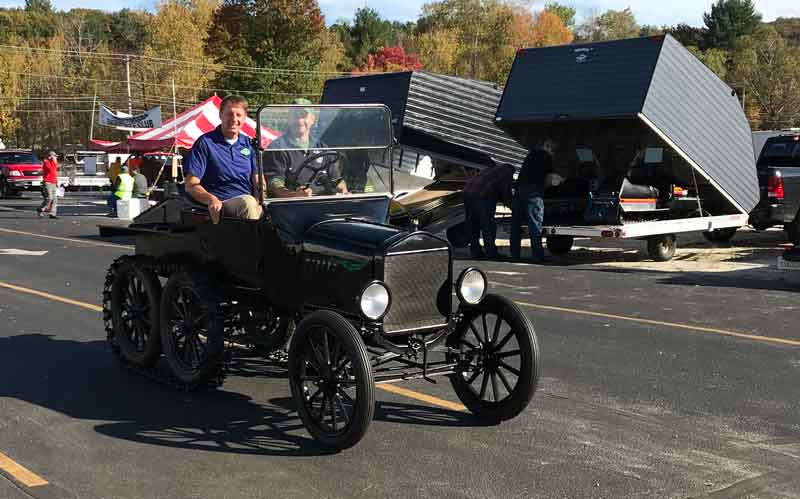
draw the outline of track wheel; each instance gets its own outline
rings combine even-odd
[[[155,274],[143,266],[140,259],[122,256],[110,269],[111,278],[109,299],[110,321],[113,332],[113,343],[127,362],[140,367],[149,367],[156,363],[162,351],[160,334],[159,311],[161,296],[161,285]]]
[[[571,250],[574,240],[573,236],[564,236],[552,235],[546,237],[546,245],[549,252],[555,255],[565,255]]]
[[[458,372],[450,377],[455,393],[468,409],[479,418],[488,422],[498,422],[510,419],[521,413],[529,404],[536,390],[540,373],[540,356],[537,338],[531,321],[513,302],[502,296],[489,294],[478,305],[467,309],[463,321],[448,340],[449,345],[460,349],[463,360]]]
[[[219,307],[219,302],[212,291],[210,283],[205,279],[197,274],[181,271],[170,276],[162,292],[161,309],[161,331],[163,351],[171,369],[176,378],[189,385],[200,384],[218,374],[223,352],[224,319]]]
[[[670,234],[654,236],[647,239],[648,253],[653,260],[661,262],[668,261],[674,256],[676,249],[676,240],[674,235]]]
[[[340,450],[348,448],[359,442],[366,432],[373,418],[375,399],[373,376],[365,344],[353,326],[338,314],[328,311],[318,311],[310,314],[299,323],[292,339],[289,354],[289,378],[292,395],[297,405],[300,417],[312,437],[324,445]]]

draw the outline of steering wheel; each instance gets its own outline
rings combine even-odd
[[[295,190],[300,186],[307,188],[316,181],[319,184],[323,185],[327,191],[335,192],[336,184],[340,179],[331,179],[327,173],[329,167],[333,165],[338,161],[343,160],[344,156],[339,152],[334,150],[330,150],[309,155],[304,160],[297,168],[292,171],[288,166],[285,177],[287,186],[290,190]],[[310,169],[313,173],[306,183],[300,184],[298,181],[300,174],[304,169]],[[318,165],[313,164],[321,159]]]

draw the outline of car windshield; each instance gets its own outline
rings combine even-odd
[[[27,152],[0,152],[0,164],[40,164],[41,162],[33,153]]]
[[[758,166],[795,166],[800,167],[800,140],[796,137],[782,137],[778,138],[772,138],[767,141],[764,147],[758,162]]]
[[[281,106],[267,106],[259,110],[258,118],[262,149],[261,156],[269,186],[279,185],[290,190],[311,189],[315,195],[371,193],[390,192],[391,186],[389,169],[392,134],[389,109],[382,105],[332,105],[285,105]]]

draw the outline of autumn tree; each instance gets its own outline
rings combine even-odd
[[[459,49],[458,44],[458,32],[454,30],[442,29],[428,32],[420,33],[408,40],[407,45],[410,51],[417,54],[424,63],[426,69],[433,72],[452,75],[456,73],[456,66]]]
[[[702,47],[705,35],[703,29],[694,27],[684,23],[680,23],[674,26],[666,28],[665,31],[674,37],[683,45],[687,47],[691,46],[698,47]]]
[[[320,73],[319,69],[322,59],[320,38],[325,30],[324,19],[316,0],[226,0],[214,16],[206,50],[217,62],[232,65],[255,67],[251,70],[229,69],[221,73],[214,83],[216,87],[232,89],[244,89],[254,93],[247,96],[255,103],[285,102],[295,96],[313,96],[318,95],[326,75]]]
[[[586,41],[601,41],[623,39],[627,38],[638,37],[640,32],[640,28],[630,7],[620,10],[608,10],[599,16],[593,15],[588,18],[578,29],[578,34],[580,39]]]
[[[385,47],[380,49],[374,54],[369,55],[365,64],[356,69],[353,73],[356,74],[379,72],[414,71],[422,69],[422,65],[418,56],[414,54],[407,54],[403,48],[399,47]]]
[[[761,15],[757,13],[752,0],[717,0],[711,7],[711,11],[703,14],[703,18],[706,29],[705,36],[705,48],[713,48],[732,49],[738,38],[751,34],[759,25],[761,21]]]
[[[749,36],[743,37],[737,44],[733,56],[732,78],[746,93],[746,98],[754,100],[758,103],[758,115],[748,116],[756,128],[772,129],[798,125],[798,109],[800,109],[800,67],[797,63],[800,58],[800,50],[790,46],[784,38],[772,27],[762,27]]]
[[[576,8],[560,4],[556,2],[549,2],[545,4],[544,11],[558,16],[564,26],[571,30],[575,29],[576,22],[575,18],[576,14]]]

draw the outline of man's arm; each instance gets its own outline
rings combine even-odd
[[[267,183],[268,195],[274,197],[282,198],[291,197],[307,197],[312,195],[312,190],[308,188],[303,189],[301,185],[294,191],[287,188],[285,174],[291,160],[288,154],[283,151],[271,151],[267,150],[264,155],[265,171],[265,180]]]
[[[213,223],[219,223],[221,214],[222,203],[217,197],[210,193],[202,186],[198,177],[190,174],[187,174],[185,178],[185,188],[187,193],[197,202],[207,206]]]

